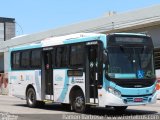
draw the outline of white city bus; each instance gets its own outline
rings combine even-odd
[[[52,101],[56,103],[60,103],[68,105],[77,112],[84,112],[88,106],[93,106],[104,107],[111,106],[118,110],[125,110],[128,106],[155,103],[156,99],[156,91],[155,89],[156,83],[153,59],[153,46],[151,37],[145,34],[123,33],[115,33],[106,35],[104,34],[80,33],[81,34],[76,34],[59,37],[53,37],[45,39],[38,43],[11,48],[9,49],[10,55],[9,82],[10,80],[13,95],[22,98],[26,99],[28,106],[35,107],[39,105],[43,105],[46,100]]]

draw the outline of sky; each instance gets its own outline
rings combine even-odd
[[[160,4],[160,0],[0,0],[0,17],[4,17],[15,18],[16,24],[16,35],[29,34],[35,33],[52,29],[65,26],[72,24],[89,20],[94,19],[101,17],[105,15],[110,11],[115,11],[117,14],[138,9],[144,8],[155,5]]]

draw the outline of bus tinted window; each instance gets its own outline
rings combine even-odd
[[[68,62],[68,58],[67,51],[67,47],[58,47],[56,53],[56,67],[67,67],[68,65],[67,66]]]
[[[21,66],[25,68],[28,68],[30,65],[30,51],[24,51],[23,53],[22,51],[21,58]]]
[[[16,69],[20,67],[20,52],[16,52],[14,53],[13,53],[12,66],[13,69]]]
[[[84,49],[83,45],[73,45],[75,46],[71,46],[70,55],[70,65],[73,66],[79,66],[83,65],[84,57],[84,51],[83,53]]]
[[[31,54],[31,67],[34,68],[40,68],[41,66],[41,50],[37,49],[35,50],[33,50]]]

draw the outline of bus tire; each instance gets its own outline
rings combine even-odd
[[[122,112],[126,110],[128,106],[114,106],[114,109],[119,112]]]
[[[71,105],[74,111],[80,113],[84,113],[86,110],[85,100],[83,92],[80,90],[76,90],[78,91],[75,91],[72,95]]]
[[[26,98],[27,105],[32,108],[37,107],[36,94],[34,89],[33,88],[29,88],[27,91]]]

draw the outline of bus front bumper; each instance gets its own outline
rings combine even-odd
[[[99,105],[100,107],[111,106],[136,106],[140,105],[151,104],[156,103],[157,97],[157,92],[156,92],[152,95],[148,96],[134,97],[118,97],[111,93],[107,92],[108,93],[101,95],[103,96],[99,96]],[[143,101],[135,101],[135,99],[140,99]]]

